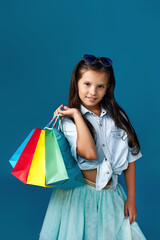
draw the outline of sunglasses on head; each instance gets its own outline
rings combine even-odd
[[[113,63],[113,62],[110,58],[102,57],[97,57],[93,55],[87,54],[83,55],[82,57],[85,61],[89,63],[93,63],[94,61],[99,60],[103,65],[107,67],[112,65]]]

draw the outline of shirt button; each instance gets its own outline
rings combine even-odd
[[[102,123],[100,123],[100,126],[102,126]]]
[[[105,145],[106,144],[102,144],[103,148]]]
[[[109,174],[111,172],[107,171],[106,174]]]
[[[112,165],[112,163],[110,162],[111,167]]]

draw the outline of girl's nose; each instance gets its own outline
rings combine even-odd
[[[95,88],[91,88],[90,91],[90,95],[95,95],[96,93],[96,89]]]

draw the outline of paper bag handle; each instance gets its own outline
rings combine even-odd
[[[55,113],[54,115],[50,121],[44,129],[47,128],[49,128],[52,123],[52,128],[55,127],[57,120],[59,120],[58,123],[58,130],[60,130],[60,122],[61,120],[62,130],[63,133],[63,126],[62,121],[59,116],[59,112],[58,115],[58,117]]]

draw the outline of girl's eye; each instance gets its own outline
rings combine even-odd
[[[98,86],[104,88],[104,86],[102,85],[100,85]],[[88,83],[85,83],[87,86],[91,84]]]

